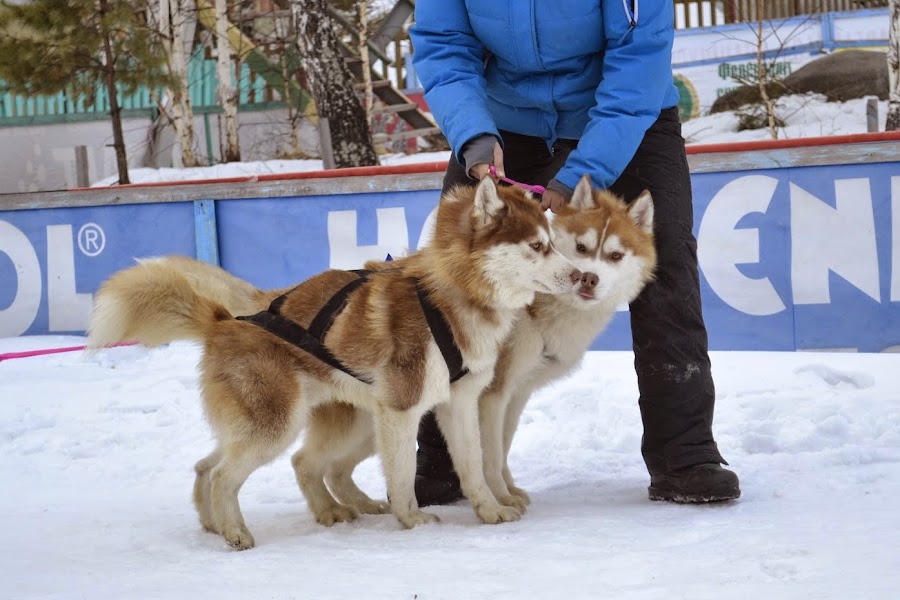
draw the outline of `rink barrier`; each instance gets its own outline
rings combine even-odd
[[[0,336],[83,333],[93,293],[104,279],[139,257],[175,253],[189,255],[219,265],[262,288],[286,286],[327,268],[357,268],[367,259],[401,254],[426,242],[446,163],[434,162],[395,166],[253,176],[200,181],[130,185],[0,196]],[[900,349],[900,134],[893,132],[816,138],[688,146],[704,309],[712,349],[885,351]],[[597,349],[629,349],[630,337],[627,314],[620,314],[593,346]]]

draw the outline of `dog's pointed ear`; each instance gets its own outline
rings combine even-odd
[[[479,184],[475,194],[473,212],[476,222],[479,227],[485,226],[498,218],[503,211],[505,206],[503,202],[499,197],[495,183],[491,177],[484,177]]]
[[[651,194],[648,190],[644,190],[630,205],[628,210],[628,214],[632,221],[646,233],[653,234],[654,207]]]
[[[596,208],[596,200],[593,193],[593,185],[589,175],[585,174],[579,181],[574,191],[570,204],[573,208],[579,211]]]

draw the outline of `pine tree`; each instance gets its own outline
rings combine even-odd
[[[164,57],[153,33],[147,26],[144,18],[145,0],[122,1],[114,0],[29,0],[14,4],[4,1],[0,7],[0,78],[10,92],[31,95],[51,95],[64,91],[72,103],[82,98],[92,101],[100,87],[107,92],[120,185],[129,183],[127,158],[121,119],[120,93],[133,93],[140,85],[157,86],[167,82]]]

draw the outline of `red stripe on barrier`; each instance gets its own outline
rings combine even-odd
[[[867,133],[801,138],[795,139],[761,140],[746,142],[729,142],[710,144],[695,144],[686,146],[687,154],[695,154],[725,152],[740,152],[818,146],[824,146],[885,141],[900,141],[900,131]]]
[[[35,350],[4,353],[0,355],[0,362],[7,360],[39,356],[84,350],[88,347],[85,344],[80,346],[75,346]],[[109,347],[131,346],[137,344],[137,342],[123,342]]]
[[[175,181],[150,182],[110,186],[119,189],[141,188],[148,187],[168,187],[182,185],[196,185],[230,183],[243,183],[261,181],[270,181],[335,178],[361,176],[370,177],[382,175],[397,175],[423,173],[443,172],[447,166],[447,161],[434,161],[391,166],[375,166],[288,173],[254,174],[250,175],[221,178]],[[96,191],[96,188],[73,188],[68,191]]]
[[[110,186],[121,189],[155,187],[167,187],[183,185],[198,185],[312,179],[320,179],[363,176],[370,177],[385,175],[396,175],[443,172],[447,166],[446,160],[390,166],[377,166],[285,173],[259,174],[221,178],[140,183]],[[687,154],[696,154],[757,151],[765,150],[891,141],[900,141],[900,131],[867,133],[774,140],[762,140],[743,142],[728,142],[708,144],[691,144],[686,146]],[[96,188],[73,188],[68,191],[96,191]]]

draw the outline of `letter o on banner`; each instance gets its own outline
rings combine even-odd
[[[13,283],[16,290],[15,295],[10,305],[0,309],[0,337],[14,337],[25,333],[35,320],[40,306],[42,291],[42,277],[40,265],[34,247],[22,231],[5,221],[0,220],[0,252],[5,254],[11,259],[16,277]]]

